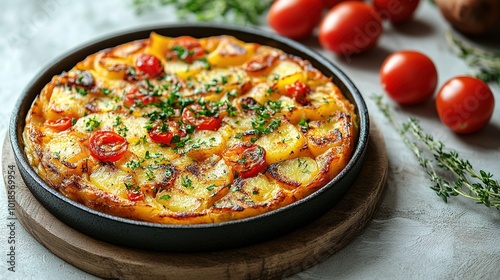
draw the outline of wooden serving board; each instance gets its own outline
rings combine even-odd
[[[23,182],[15,166],[16,198],[16,216],[23,226],[44,246],[60,258],[86,272],[103,278],[136,279],[280,279],[311,267],[337,252],[346,245],[361,232],[379,205],[386,182],[388,167],[386,149],[382,135],[377,126],[372,122],[365,163],[357,180],[340,202],[324,215],[306,226],[288,234],[269,241],[245,247],[223,251],[199,253],[174,253],[149,251],[120,247],[91,238],[69,227],[50,214],[32,195]],[[8,137],[4,142],[2,155],[3,165],[3,176],[7,186],[7,175],[8,166],[16,165]]]

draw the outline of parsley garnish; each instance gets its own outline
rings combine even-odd
[[[309,128],[309,121],[304,118],[302,118],[298,124],[299,125],[301,129],[306,130],[310,129]]]
[[[167,200],[171,198],[171,196],[167,194],[163,195],[158,198],[161,200]]]
[[[83,88],[75,87],[76,92],[82,96],[86,96],[88,93],[88,91],[87,90]]]
[[[208,191],[212,191],[217,188],[217,185],[213,184],[211,185],[206,188]]]
[[[110,89],[106,88],[101,88],[99,89],[104,95],[108,95],[112,93],[112,91]]]
[[[186,175],[181,177],[181,185],[186,188],[190,188],[193,187],[192,184],[192,180],[187,176],[189,175]]]
[[[122,121],[120,116],[117,116],[114,121],[113,124],[113,126],[117,126],[123,123],[122,122]]]
[[[85,126],[85,130],[88,131],[92,131],[100,126],[101,123],[102,122],[94,118],[90,118],[86,121]]]

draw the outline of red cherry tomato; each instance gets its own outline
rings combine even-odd
[[[406,105],[412,105],[424,102],[432,97],[437,85],[438,80],[438,76],[436,68],[432,60],[424,54],[414,51],[403,50],[394,53],[387,57],[383,63],[380,70],[380,75],[382,87],[392,99],[401,104]]]
[[[101,161],[108,162],[113,162],[117,161],[124,156],[126,152],[128,147],[128,143],[126,139],[118,134],[112,131],[97,131],[90,136],[89,141],[89,149],[92,156],[97,159]]]
[[[415,11],[419,4],[419,0],[373,0],[373,5],[378,11],[382,18],[390,20],[392,23],[397,24],[403,23],[409,21],[412,17]]]
[[[362,0],[322,0],[323,4],[324,7],[329,9],[338,4],[342,2],[349,1],[364,1]]]
[[[202,58],[205,54],[205,50],[198,40],[192,37],[188,36],[180,36],[182,37],[175,38],[172,44],[172,48],[167,52],[166,56],[168,60],[177,59],[184,61],[188,63],[192,63],[196,60]]]
[[[355,1],[347,1],[339,4],[332,8],[327,14],[322,21],[319,28],[319,39],[322,47],[339,55],[349,56],[349,55],[361,53],[373,48],[377,43],[379,38],[383,31],[381,18],[373,7],[367,3]]]
[[[140,54],[137,59],[136,61],[136,65],[137,69],[144,73],[150,78],[154,78],[158,76],[162,73],[163,69],[163,67],[160,60],[155,56],[150,54]]]
[[[210,116],[207,109],[198,104],[192,104],[186,107],[185,107],[182,113],[182,119],[184,123],[190,124],[196,127],[196,130],[209,130],[216,131],[220,127],[222,122],[222,118],[218,114]]]
[[[63,117],[59,119],[54,121],[55,120],[46,120],[44,123],[44,125],[55,130],[59,131],[63,131],[71,127],[73,122],[72,118],[67,117]]]
[[[323,5],[321,0],[279,0],[274,2],[271,6],[267,17],[268,23],[276,32],[284,36],[294,39],[302,39],[310,35],[320,20],[323,9]]]
[[[144,199],[144,195],[140,190],[132,189],[127,189],[126,193],[129,200],[134,201],[140,201]]]
[[[242,179],[247,178],[254,177],[265,170],[267,166],[265,159],[266,152],[262,147],[255,144],[245,142],[243,143],[239,143],[233,146],[229,149],[224,152],[222,156],[227,164],[232,167],[233,171],[239,174]]]
[[[148,131],[148,134],[152,140],[157,143],[164,144],[169,144],[177,142],[186,135],[186,134],[175,121],[167,121],[166,122],[162,122],[155,125],[152,129]]]
[[[490,120],[494,110],[494,97],[491,90],[486,83],[476,78],[465,76],[460,76],[451,79],[444,84],[438,92],[436,99],[436,106],[439,117],[443,123],[457,133],[465,134],[474,132],[485,126]]]
[[[311,91],[309,87],[301,81],[297,80],[293,84],[285,86],[286,94],[296,100],[298,103],[303,104],[307,103],[307,96],[310,91]]]
[[[124,100],[124,104],[126,107],[130,107],[134,105],[139,105],[139,106],[143,105],[147,105],[153,102],[154,98],[151,96],[143,93],[139,91],[140,90],[136,87],[135,87],[126,93]]]

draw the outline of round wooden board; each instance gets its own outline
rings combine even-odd
[[[372,216],[380,202],[387,178],[388,164],[385,144],[379,128],[372,122],[365,163],[357,180],[348,192],[337,205],[324,215],[306,226],[288,234],[272,240],[246,247],[223,251],[199,253],[174,253],[149,251],[120,247],[91,238],[69,227],[50,214],[32,195],[23,182],[16,167],[16,216],[24,227],[42,244],[52,252],[67,262],[89,273],[103,278],[136,279],[280,279],[311,267],[340,250],[361,232]],[[3,177],[7,187],[7,169],[15,163],[8,136],[4,142],[2,155],[3,165]]]

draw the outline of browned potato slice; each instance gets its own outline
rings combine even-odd
[[[280,127],[271,133],[263,136],[256,141],[256,144],[264,148],[266,152],[266,162],[270,164],[300,156],[298,153],[306,142],[305,138],[299,130],[292,124],[285,119],[282,119]]]
[[[50,162],[49,170],[56,175],[62,175],[66,176],[75,175],[80,175],[84,172],[87,172],[94,164],[92,159],[89,159],[89,155],[82,145],[77,137],[69,133],[62,133],[57,137],[53,138],[46,144],[46,148],[43,153],[43,161],[48,163]]]
[[[54,87],[49,102],[45,108],[44,113],[45,117],[50,120],[56,120],[64,116],[78,118],[84,116],[86,112],[85,106],[89,101],[91,97],[88,95],[83,95],[76,93],[73,89],[66,87],[58,87]]]
[[[282,94],[286,94],[286,87],[298,81],[302,82],[306,82],[306,74],[300,65],[290,60],[280,60],[271,72],[269,79],[276,82],[276,87],[278,91]]]
[[[268,169],[269,175],[277,181],[283,186],[288,189],[293,189],[307,184],[313,180],[316,176],[319,170],[317,164],[315,160],[309,157],[300,157],[293,159],[284,161],[271,165]]]
[[[228,41],[227,37],[223,37],[215,50],[208,55],[207,58],[208,62],[218,67],[224,67],[236,65],[240,65],[252,58],[255,52],[256,44],[247,44],[232,37]]]
[[[133,184],[133,180],[132,176],[123,170],[117,169],[112,166],[108,165],[102,165],[97,167],[90,175],[89,179],[92,184],[96,187],[123,199],[127,199],[127,195],[126,192],[127,188],[125,183]]]
[[[228,218],[228,216],[235,218],[242,218],[255,215],[262,213],[262,209],[270,210],[275,209],[289,202],[287,197],[282,189],[275,182],[271,181],[263,174],[260,174],[255,177],[235,181],[230,187],[227,195],[217,201],[213,206],[215,213],[213,214],[221,216],[219,218],[224,220]]]
[[[311,121],[309,124],[309,128],[306,133],[307,141],[309,150],[315,157],[320,155],[332,147],[349,144],[345,141],[350,141],[353,137],[354,133],[354,129],[350,120],[350,116],[342,113],[332,116],[329,120],[323,121]]]
[[[215,157],[207,161],[207,165],[203,167],[193,165],[189,165],[177,175],[171,188],[165,190],[159,193],[156,198],[158,202],[165,206],[172,211],[176,212],[183,211],[194,211],[202,207],[207,209],[207,205],[213,202],[213,197],[219,197],[223,195],[226,188],[233,181],[233,176],[228,167],[222,159],[215,162],[211,160],[216,160]],[[186,206],[181,207],[181,203],[186,203]]]

